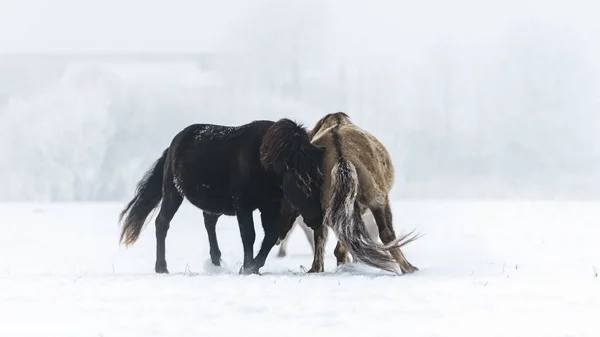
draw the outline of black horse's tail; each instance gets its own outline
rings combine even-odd
[[[119,222],[121,222],[126,213],[127,215],[123,224],[120,238],[120,242],[124,243],[126,247],[134,243],[138,238],[149,214],[158,206],[162,198],[163,173],[168,151],[167,148],[162,155],[144,175],[142,179],[138,182],[134,198],[129,203],[125,209],[121,213],[119,217]]]
[[[369,234],[362,218],[357,199],[358,189],[358,175],[355,166],[344,158],[340,158],[338,162],[334,166],[331,173],[332,177],[331,196],[331,200],[325,215],[325,223],[331,226],[337,237],[347,248],[352,255],[357,259],[370,266],[391,272],[398,273],[396,268],[397,264],[395,259],[386,251],[394,247],[405,245],[399,242],[405,240],[406,236],[400,237],[384,246],[374,241]]]

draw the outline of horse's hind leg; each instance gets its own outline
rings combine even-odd
[[[324,271],[324,264],[325,246],[327,238],[328,232],[328,228],[324,223],[323,225],[314,230],[314,240],[315,248],[313,262],[311,267],[307,273],[318,273]]]
[[[221,252],[218,243],[216,233],[216,225],[220,214],[216,214],[205,212],[203,212],[204,222],[209,242],[210,256],[212,264],[216,266],[220,266],[221,258]]]
[[[165,244],[167,233],[170,227],[170,223],[181,204],[183,200],[183,198],[177,191],[172,181],[172,176],[166,175],[164,182],[163,191],[164,191],[160,211],[155,221],[156,231],[156,254],[155,273],[168,273],[167,265],[165,255]]]
[[[368,210],[363,213],[362,218],[370,237],[377,241],[378,233],[378,228],[371,211]],[[341,264],[346,264],[350,262],[349,253],[347,249],[339,240],[334,251],[334,255],[336,258],[338,267]]]
[[[396,236],[393,226],[391,207],[390,208],[389,200],[386,198],[385,202],[382,207],[375,207],[371,209],[379,230],[380,239],[385,244],[386,244],[394,240]],[[419,270],[418,268],[412,265],[406,258],[399,247],[390,249],[390,251],[403,273],[412,273]]]
[[[346,264],[350,262],[347,248],[345,247],[341,241],[338,241],[334,251],[334,254],[336,258],[338,266],[342,264]]]

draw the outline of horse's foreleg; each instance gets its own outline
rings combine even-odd
[[[216,226],[218,219],[221,215],[205,212],[203,212],[204,222],[209,242],[210,256],[212,264],[216,266],[220,266],[221,258],[221,252],[218,243],[216,233]]]
[[[282,241],[280,244],[280,248],[277,256],[280,257],[285,257],[287,254],[287,243],[288,243],[291,232],[293,231],[297,224],[297,221],[295,221],[292,226],[287,235]]]
[[[279,208],[276,204],[275,207],[261,209],[261,220],[262,224],[265,234],[261,247],[254,261],[255,272],[258,273],[258,270],[264,266],[269,253],[275,244],[278,238],[279,233],[276,225],[279,214]]]
[[[300,225],[300,226],[303,230],[308,241],[311,247],[313,253],[314,255],[315,249],[314,236],[313,231],[312,229],[308,227],[301,217],[299,217],[297,221]]]
[[[156,233],[156,252],[155,273],[169,273],[167,267],[165,252],[166,239],[167,233],[170,227],[170,223],[181,204],[184,198],[176,191],[173,185],[171,189],[172,181],[165,181],[164,194],[161,204],[161,207],[158,215],[155,221]]]
[[[277,257],[285,257],[287,254],[287,246],[288,238],[286,238],[280,243],[280,247],[278,252]]]
[[[298,216],[295,220],[289,232],[291,232],[297,225],[301,227],[311,247],[313,255],[315,251],[315,247],[313,235],[313,230],[306,225],[301,216]],[[282,257],[286,256],[287,252],[287,243],[289,239],[289,233],[288,236],[282,241],[280,251],[279,249],[278,257]]]
[[[253,247],[255,240],[255,232],[253,220],[252,211],[244,210],[238,210],[236,215],[238,222],[241,237],[243,246],[244,254],[244,259],[242,268],[240,270],[240,274],[248,274],[252,272],[253,261]]]
[[[381,241],[386,244],[396,239],[396,235],[393,226],[391,207],[387,199],[382,207],[378,207],[371,209],[378,228]],[[403,273],[412,273],[419,270],[418,268],[412,265],[406,258],[399,247],[391,248],[390,252],[398,264]]]
[[[326,225],[323,225],[313,231],[314,233],[314,240],[315,248],[313,261],[312,266],[308,273],[316,273],[324,271],[324,265],[325,245],[328,233],[328,229]]]

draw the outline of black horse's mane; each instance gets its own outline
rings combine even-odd
[[[280,175],[284,173],[288,170],[293,170],[298,174],[301,180],[306,180],[307,183],[314,179],[320,178],[321,174],[319,167],[319,161],[312,160],[315,153],[313,144],[311,144],[306,128],[301,124],[285,118],[276,122],[268,129],[263,138],[260,150],[262,164],[265,169],[269,169]]]

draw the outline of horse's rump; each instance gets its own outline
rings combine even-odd
[[[313,143],[327,149],[322,164],[325,175],[322,191],[322,204],[326,214],[326,222],[334,231],[339,239],[354,257],[368,265],[388,271],[395,271],[396,256],[389,255],[388,251],[402,246],[415,239],[404,236],[398,238],[390,237],[387,232],[393,231],[391,213],[385,210],[389,205],[388,195],[394,181],[394,170],[390,156],[383,144],[368,132],[354,125],[345,113],[334,113],[326,116],[319,121],[311,132]],[[361,215],[367,207],[378,217],[377,223],[379,230],[384,232],[385,245],[380,245],[368,235]],[[315,261],[320,260],[315,255]]]

